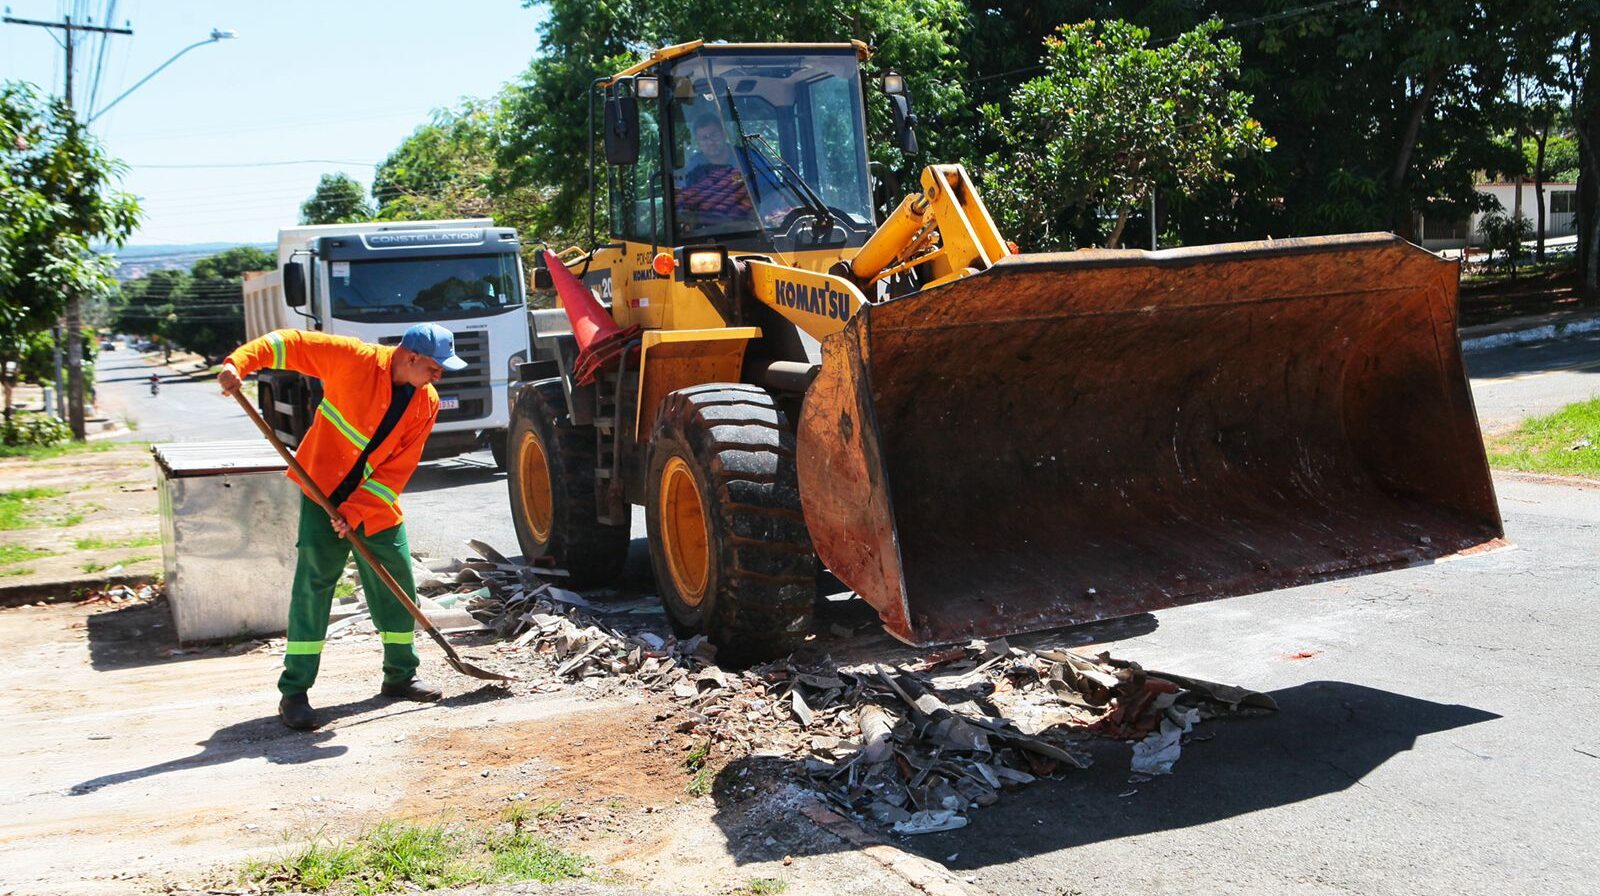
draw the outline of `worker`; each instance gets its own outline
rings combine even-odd
[[[278,330],[244,344],[228,356],[218,380],[224,394],[235,395],[243,377],[263,368],[291,370],[322,380],[324,396],[296,453],[298,462],[340,514],[334,519],[307,495],[301,495],[296,568],[291,594],[279,714],[284,725],[305,731],[319,724],[307,695],[316,678],[334,592],[351,551],[346,536],[360,537],[387,571],[414,598],[412,563],[398,497],[417,467],[440,402],[433,385],[447,371],[461,370],[467,364],[455,354],[453,333],[438,324],[426,323],[408,328],[397,347],[371,345],[354,338],[297,330]],[[423,702],[438,700],[442,693],[419,678],[412,617],[358,554],[357,563],[367,603],[383,644],[382,696]]]

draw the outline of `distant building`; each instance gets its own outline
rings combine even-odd
[[[1421,245],[1430,250],[1459,249],[1482,245],[1484,241],[1480,228],[1481,221],[1491,212],[1482,212],[1466,217],[1451,215],[1419,215],[1417,231],[1421,236]],[[1572,182],[1547,182],[1543,185],[1545,198],[1545,235],[1547,239],[1574,235],[1576,231],[1576,184]],[[1521,191],[1520,212],[1529,222],[1533,233],[1537,234],[1536,216],[1538,212],[1534,182],[1530,180],[1520,183],[1479,183],[1475,189],[1481,194],[1492,197],[1499,202],[1501,211],[1509,216],[1518,208],[1517,193]]]

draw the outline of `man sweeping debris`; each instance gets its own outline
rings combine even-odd
[[[297,563],[291,596],[279,716],[285,726],[306,731],[318,724],[306,693],[315,682],[335,588],[351,552],[346,536],[354,533],[409,597],[415,594],[408,544],[398,497],[416,469],[439,408],[439,398],[432,385],[447,371],[467,366],[455,353],[453,334],[435,323],[410,327],[397,347],[371,345],[353,338],[296,330],[277,330],[247,343],[230,354],[218,379],[224,395],[236,396],[243,377],[265,368],[295,371],[322,380],[324,397],[295,456],[312,482],[309,486],[290,470],[302,490]],[[413,618],[359,551],[357,563],[366,599],[384,646],[382,695],[419,702],[438,700],[442,692],[418,679]],[[325,494],[338,515],[326,514],[311,495]]]

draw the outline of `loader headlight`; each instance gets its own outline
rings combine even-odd
[[[906,95],[906,87],[904,76],[891,70],[883,75],[881,79],[882,90],[888,96]]]
[[[682,256],[678,268],[684,272],[684,279],[689,281],[721,279],[728,263],[728,253],[725,246],[713,247],[686,247],[679,250]]]

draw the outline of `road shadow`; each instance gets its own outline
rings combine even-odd
[[[1524,374],[1566,370],[1600,358],[1600,330],[1545,341],[1505,347],[1500,349],[1469,352],[1465,354],[1465,362],[1470,376],[1475,379],[1491,379]],[[1600,375],[1600,366],[1572,371]]]
[[[1087,844],[1202,825],[1333,794],[1354,786],[1375,769],[1414,746],[1418,738],[1499,718],[1496,714],[1467,706],[1437,703],[1347,682],[1315,681],[1271,693],[1280,711],[1267,717],[1223,719],[1200,725],[1170,776],[1130,784],[1130,743],[1107,740],[1088,740],[1093,766],[1003,794],[998,805],[972,812],[968,828],[902,839],[884,835],[902,848],[962,872]],[[754,757],[732,763],[720,772],[713,792],[717,803],[716,823],[726,830],[736,829],[750,808],[736,796],[752,774],[800,776],[794,762]],[[821,848],[826,852],[853,848],[840,842]]]
[[[89,615],[85,620],[91,667],[97,671],[109,671],[180,662],[225,654],[231,645],[219,644],[186,648],[179,645],[168,602],[164,598],[146,603],[135,604]]]
[[[225,726],[196,744],[202,749],[196,754],[127,771],[100,776],[72,786],[68,792],[74,796],[86,795],[107,787],[145,779],[176,771],[220,765],[246,759],[263,759],[274,765],[294,765],[334,758],[349,752],[348,746],[331,742],[342,729],[404,714],[429,711],[435,707],[468,706],[505,698],[511,693],[502,686],[484,685],[463,694],[449,696],[433,704],[408,703],[376,695],[364,699],[316,709],[323,726],[311,731],[296,731],[285,728],[274,713]]]

